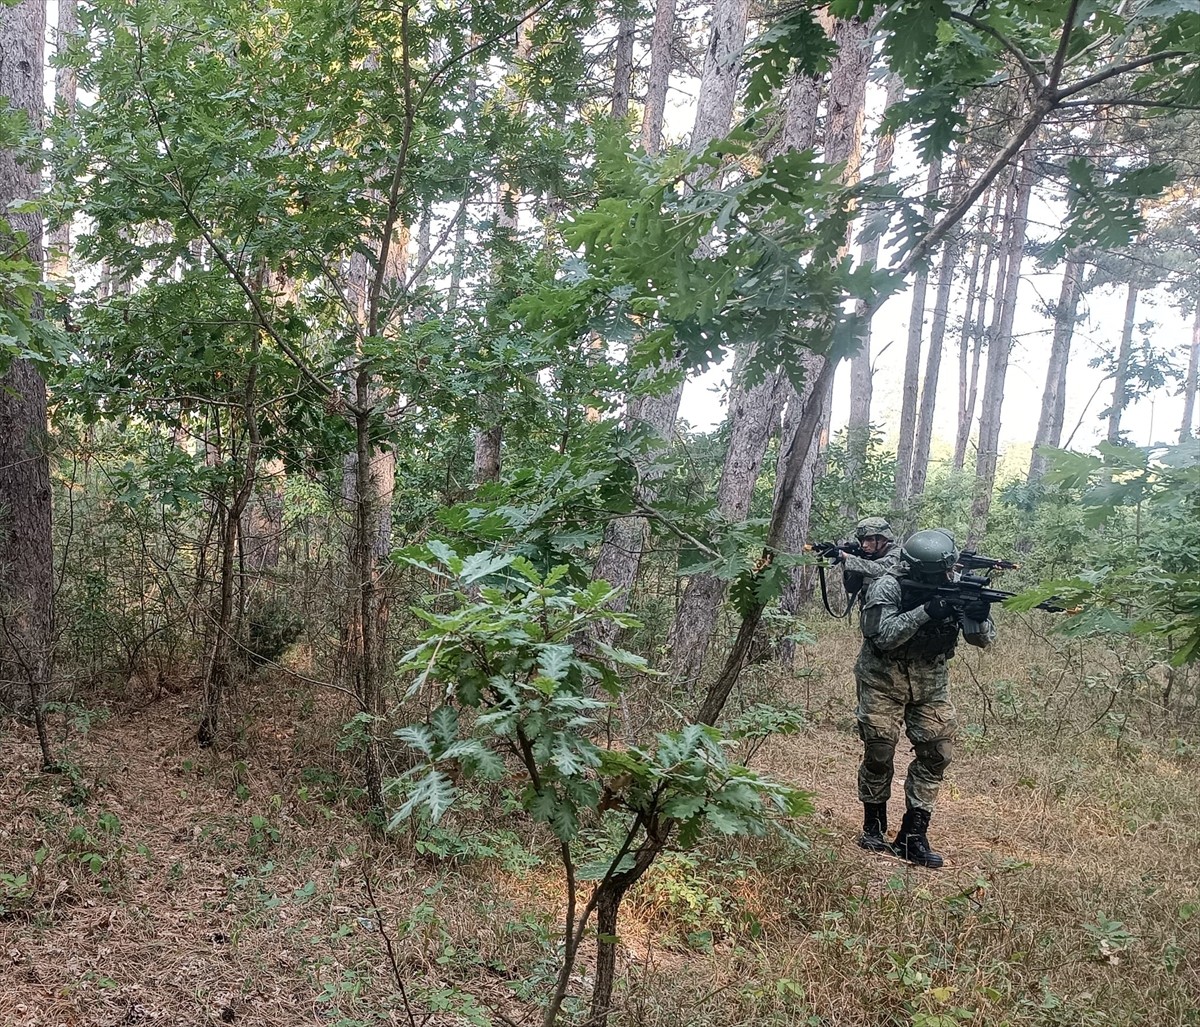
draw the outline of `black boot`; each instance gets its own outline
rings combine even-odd
[[[886,838],[887,830],[887,808],[886,803],[864,803],[864,817],[863,832],[857,843],[862,847],[870,851],[891,853],[892,849]]]
[[[895,854],[912,863],[934,869],[941,868],[944,863],[943,857],[930,849],[926,834],[930,820],[930,813],[925,810],[910,808],[905,812],[900,828],[892,845]]]

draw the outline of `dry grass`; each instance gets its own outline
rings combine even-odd
[[[816,815],[798,826],[802,848],[774,840],[715,845],[667,859],[632,899],[622,930],[624,976],[615,1023],[665,1027],[700,1025],[1200,1024],[1200,835],[1193,683],[1176,681],[1165,704],[1161,672],[1129,652],[1046,641],[1035,622],[1017,621],[991,654],[965,653],[953,662],[957,696],[967,731],[931,832],[951,864],[937,874],[864,853],[853,843],[860,815],[853,788],[858,749],[850,718],[855,637],[845,626],[824,622],[797,678],[754,668],[741,698],[802,701],[813,713],[811,730],[770,744],[755,765],[814,792]],[[374,844],[339,795],[336,777],[303,775],[306,765],[335,770],[326,726],[334,717],[288,700],[285,688],[260,687],[239,715],[246,728],[233,751],[198,753],[190,740],[191,696],[174,696],[70,738],[86,803],[66,805],[67,778],[35,776],[33,739],[9,733],[0,800],[10,812],[0,836],[0,955],[8,965],[0,993],[0,1025],[106,1027],[119,1024],[339,1025],[407,1023],[362,881],[368,863],[419,1022],[432,1009],[429,1025],[486,1022],[482,1006],[529,1024],[551,967],[560,884],[543,846],[490,795],[455,821],[469,842],[456,858],[415,852],[410,843]]]

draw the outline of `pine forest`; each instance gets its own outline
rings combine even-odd
[[[0,1026],[382,1027],[1200,1027],[1200,0],[1,0],[0,5],[0,807]]]

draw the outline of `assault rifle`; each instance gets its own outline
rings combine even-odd
[[[927,583],[908,578],[899,578],[902,592],[906,597],[911,596],[923,602],[939,598],[961,613],[965,606],[982,602],[990,605],[1002,603],[1017,594],[992,588],[987,577],[980,575],[963,574],[957,581],[946,581],[942,583]],[[1051,612],[1075,612],[1051,599],[1039,603],[1033,608]]]
[[[859,544],[850,542],[812,542],[804,544],[804,550],[822,558],[832,558],[838,551],[861,557],[867,557],[868,555]]]
[[[958,565],[967,571],[983,570],[989,573],[1006,570],[1018,570],[1020,565],[1012,561],[980,555],[976,550],[962,550],[959,555]]]

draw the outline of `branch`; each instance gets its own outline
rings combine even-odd
[[[969,14],[958,12],[951,12],[950,19],[963,22],[997,40],[1015,59],[1029,79],[1036,92],[1042,92],[1044,84],[1039,72],[1022,50],[997,29],[985,22]]]
[[[419,109],[427,93],[447,72],[473,54],[488,47],[493,43],[516,30],[521,24],[551,5],[557,0],[542,0],[534,6],[528,9],[516,19],[507,23],[495,32],[481,40],[458,55],[450,58],[437,68],[430,76],[418,95],[415,106]]]
[[[1189,56],[1188,52],[1179,50],[1169,50],[1147,55],[1121,64],[1108,67],[1070,86],[1054,90],[1051,98],[1056,106],[1063,100],[1107,80],[1156,62]]]
[[[174,181],[171,175],[164,175],[182,204],[185,214],[201,234],[221,263],[228,271],[236,284],[246,297],[261,327],[307,380],[325,395],[333,395],[334,389],[311,370],[294,349],[276,330],[260,304],[257,296],[243,276],[218,244],[208,227],[202,223],[183,189],[180,181]],[[167,157],[177,176],[183,175],[168,141],[157,109],[142,76],[141,59],[142,53],[141,42],[139,38],[139,57],[137,71],[138,82]]]
[[[1007,142],[976,181],[955,203],[951,205],[939,220],[909,253],[901,263],[891,270],[891,275],[905,277],[969,211],[976,201],[1031,137],[1054,105],[1053,99],[1042,94],[1035,103],[1033,108]],[[887,297],[881,297],[867,308],[866,316],[873,314]]]
[[[1078,10],[1080,0],[1071,0],[1068,10],[1064,19],[1062,35],[1051,68],[1048,83],[1049,90],[1056,90],[1062,74]]]

